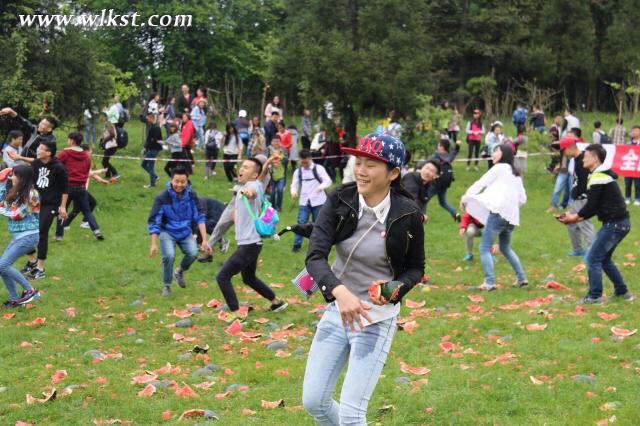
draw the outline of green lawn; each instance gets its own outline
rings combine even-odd
[[[160,258],[149,260],[146,218],[156,191],[142,189],[147,180],[137,161],[115,161],[123,180],[111,186],[91,185],[99,204],[95,215],[107,240],[98,242],[76,222],[60,244],[52,241],[46,279],[37,282],[43,297],[32,308],[1,312],[15,317],[0,319],[0,424],[12,425],[19,421],[42,425],[90,424],[95,420],[119,419],[137,424],[160,424],[167,409],[172,423],[188,424],[206,421],[200,417],[177,421],[182,412],[196,407],[216,412],[221,424],[291,425],[314,424],[300,406],[305,361],[317,315],[311,311],[325,303],[318,295],[306,303],[288,283],[303,266],[304,254],[292,254],[289,234],[281,242],[266,241],[258,274],[291,302],[291,308],[277,315],[266,312],[268,305],[236,280],[238,295],[255,306],[246,329],[263,335],[252,340],[226,335],[216,310],[205,306],[212,299],[223,300],[214,276],[227,255],[216,254],[212,264],[195,264],[187,274],[188,288],[183,290],[174,285],[172,297],[161,298]],[[553,179],[542,170],[547,158],[531,157],[525,183],[529,200],[522,210],[521,227],[514,232],[513,247],[520,256],[531,283],[528,289],[512,289],[513,274],[502,256],[496,268],[500,291],[482,295],[483,301],[471,301],[472,286],[483,282],[479,260],[463,264],[464,242],[450,216],[433,201],[425,239],[427,270],[432,286],[414,289],[406,298],[427,304],[417,309],[402,308],[401,317],[415,319],[417,325],[412,334],[399,330],[369,408],[368,421],[383,424],[466,424],[537,425],[594,424],[606,418],[621,425],[637,425],[640,418],[640,333],[622,340],[612,338],[610,327],[639,328],[640,303],[609,303],[576,313],[575,300],[585,294],[586,272],[571,272],[580,261],[563,256],[570,248],[567,230],[546,213]],[[614,256],[633,292],[640,293],[636,260],[639,255],[638,230],[634,228]],[[174,380],[181,389],[187,383],[200,397],[179,397],[173,387],[160,388],[150,398],[136,395],[147,385],[130,383],[134,377],[165,367],[170,362],[172,371],[158,373],[158,380]],[[215,180],[202,181],[203,166],[199,164],[192,181],[197,192],[227,202],[231,193],[220,169]],[[465,171],[463,164],[455,163],[456,179],[448,198],[455,206],[462,193],[481,173]],[[192,315],[192,328],[175,328],[174,310],[186,310],[189,304],[202,304],[201,312]],[[200,377],[207,360],[200,354],[185,355],[196,345],[209,345],[208,362],[220,368]],[[60,397],[47,403],[26,404],[27,393],[37,398],[54,387]],[[297,215],[290,198],[286,196],[282,224],[292,223]],[[424,376],[401,372],[400,362],[432,370]],[[551,276],[571,289],[562,291],[542,288],[546,278]],[[128,152],[140,152],[139,126],[134,127]],[[279,352],[266,347],[268,342],[285,339],[288,345]],[[284,408],[263,408],[260,402],[284,400]],[[57,385],[51,382],[57,369],[68,373]],[[100,350],[105,359],[96,363],[87,351]],[[633,224],[640,223],[640,207],[631,207]],[[454,343],[454,350],[446,353],[438,345],[446,340]],[[529,331],[526,326],[535,323],[547,326],[543,331]],[[619,316],[608,321],[597,316],[600,312]],[[47,319],[42,325],[30,325],[38,317]],[[261,317],[269,319],[267,325],[253,321]],[[605,293],[611,293],[611,284],[605,281]],[[8,241],[6,232],[2,232],[2,246]]]

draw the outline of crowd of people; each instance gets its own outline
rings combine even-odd
[[[511,236],[520,223],[520,208],[528,201],[517,155],[527,144],[527,130],[551,134],[553,155],[547,171],[556,175],[549,211],[564,210],[556,219],[567,226],[572,248],[570,256],[584,256],[588,266],[589,292],[578,303],[603,304],[602,271],[614,283],[614,296],[631,302],[634,298],[612,259],[613,252],[630,231],[628,205],[632,203],[632,186],[636,188],[634,205],[640,205],[639,179],[625,178],[625,197],[620,190],[615,173],[603,167],[607,154],[602,144],[616,143],[640,144],[640,126],[633,126],[628,139],[622,118],[607,134],[596,121],[591,145],[585,143],[578,119],[569,107],[548,127],[543,110],[518,105],[511,116],[517,135],[507,137],[499,120],[484,126],[481,109],[474,109],[466,127],[467,158],[458,159],[463,142],[460,138],[462,116],[454,105],[441,105],[449,114],[440,126],[440,139],[434,154],[412,166],[402,138],[403,127],[392,112],[376,131],[360,139],[355,149],[341,145],[345,132],[338,128],[336,141],[325,127],[314,126],[310,110],[302,112],[300,133],[292,120],[286,125],[284,105],[276,95],[262,113],[251,117],[244,109],[220,131],[209,113],[208,100],[200,88],[194,97],[184,84],[179,95],[162,102],[159,95],[152,94],[139,117],[145,124],[144,158],[141,165],[150,178],[145,188],[156,188],[160,179],[154,167],[164,149],[170,156],[164,169],[170,180],[153,201],[148,217],[149,257],[161,256],[162,297],[171,297],[173,280],[183,289],[187,286],[186,274],[195,261],[211,262],[214,250],[225,253],[231,244],[226,234],[234,226],[235,247],[215,276],[229,312],[228,320],[244,322],[247,312],[242,310],[231,279],[240,273],[243,282],[268,301],[270,312],[281,312],[289,305],[257,276],[257,267],[266,234],[256,223],[281,212],[289,175],[289,195],[298,208],[292,251],[301,252],[305,237],[309,238],[305,267],[328,305],[317,328],[307,361],[303,390],[303,406],[320,424],[365,423],[368,400],[373,392],[393,340],[402,298],[423,279],[425,262],[424,241],[428,202],[435,197],[454,222],[459,222],[459,235],[466,238],[464,261],[473,262],[473,239],[479,238],[479,256],[484,278],[477,290],[497,291],[495,268],[498,253],[504,257],[515,272],[514,288],[529,285],[525,267],[511,245]],[[130,117],[117,98],[102,114],[93,107],[85,109],[86,133],[69,132],[66,147],[58,148],[53,132],[58,122],[46,116],[36,125],[10,108],[0,109],[0,114],[29,129],[27,140],[20,130],[10,131],[3,152],[4,170],[0,171],[0,213],[8,218],[11,240],[0,259],[0,272],[9,296],[5,308],[19,307],[41,296],[28,280],[44,279],[50,229],[55,220],[57,240],[78,213],[97,240],[105,239],[93,212],[97,202],[88,191],[90,179],[103,183],[116,182],[120,177],[110,159],[129,142],[124,126]],[[198,195],[192,186],[199,152],[205,162],[204,180],[216,175],[216,162],[221,161],[226,179],[234,187],[227,203]],[[455,180],[453,162],[466,162],[467,172],[479,171],[480,152],[488,168],[463,194],[456,210],[446,197]],[[104,151],[101,170],[92,170],[92,154],[96,144],[94,116],[102,116],[104,130],[98,146]],[[344,365],[347,369],[339,404],[330,397]],[[21,271],[12,266],[25,254],[29,258]],[[591,218],[595,216],[604,224],[596,233]],[[176,246],[184,255],[176,268]],[[335,248],[335,259],[329,264],[331,249]],[[330,190],[338,181],[338,169],[343,183]],[[365,371],[370,380],[360,380]]]

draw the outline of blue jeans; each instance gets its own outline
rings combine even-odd
[[[283,177],[277,181],[273,181],[273,193],[272,198],[273,202],[272,203],[274,208],[279,211],[282,209],[283,195],[284,190],[286,183],[286,177]]]
[[[499,247],[500,251],[509,262],[516,273],[518,281],[522,282],[527,280],[521,263],[516,253],[512,250],[510,245],[511,235],[515,227],[509,223],[498,214],[491,212],[485,225],[479,246],[481,261],[485,275],[485,283],[489,285],[495,285],[494,262],[491,252],[491,248],[496,239],[499,238]]]
[[[367,407],[385,363],[396,329],[396,318],[391,318],[365,327],[362,332],[356,324],[356,332],[352,332],[348,326],[343,326],[340,315],[335,303],[330,303],[318,325],[308,356],[303,386],[303,404],[307,412],[321,425],[366,425]],[[333,400],[332,395],[342,369],[348,363],[347,370],[344,379],[340,396],[340,403]]]
[[[560,194],[564,191],[562,202],[560,206],[564,209],[568,206],[572,183],[572,179],[568,172],[560,172],[557,176],[555,184],[551,201],[551,205],[558,208],[558,203],[560,196]]]
[[[297,220],[298,224],[306,224],[311,216],[313,224],[316,220],[322,206],[321,205],[312,207],[308,204],[306,205],[300,205],[299,207],[298,216]],[[303,237],[296,234],[293,246],[296,247],[301,247],[303,239]]]
[[[456,209],[449,204],[446,198],[447,189],[441,189],[439,190],[435,188],[435,185],[432,185],[429,191],[427,202],[425,209],[426,214],[426,208],[431,198],[435,195],[437,195],[438,201],[441,207],[443,208],[455,219],[457,214]]]
[[[159,154],[159,150],[147,150],[144,155],[145,159],[142,161],[141,166],[149,175],[150,179],[150,186],[154,186],[158,178],[156,174],[154,169],[156,160],[148,160],[145,158],[151,158],[155,159]]]
[[[86,123],[85,139],[84,139],[86,143],[91,145],[91,147],[95,147],[97,138],[95,122],[90,121]]]
[[[612,282],[617,295],[624,295],[628,290],[623,278],[612,259],[612,255],[618,245],[626,236],[630,230],[630,219],[624,219],[616,222],[605,222],[597,233],[587,256],[589,284],[589,296],[595,298],[601,297],[603,292],[602,275],[603,269],[607,276]]]
[[[11,299],[16,299],[20,296],[16,290],[16,283],[20,284],[25,291],[33,289],[26,278],[16,269],[12,267],[13,263],[19,258],[35,250],[38,244],[39,238],[39,233],[36,233],[11,240],[0,258],[0,276],[2,279]]]
[[[625,189],[625,198],[629,201],[632,197],[632,187],[635,186],[635,201],[640,201],[640,178],[634,178],[624,177]]]
[[[179,268],[186,272],[196,259],[197,258],[198,250],[197,244],[192,234],[181,240],[176,240],[169,234],[165,232],[161,232],[159,237],[162,254],[163,274],[163,282],[166,287],[171,284],[173,276],[173,266],[176,253],[175,248],[177,243],[184,255]]]

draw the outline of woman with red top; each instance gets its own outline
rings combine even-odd
[[[467,123],[466,129],[467,141],[469,146],[467,164],[466,170],[469,172],[473,153],[475,160],[474,170],[478,172],[478,160],[482,138],[485,132],[484,126],[481,120],[481,111],[478,109],[473,109],[473,119]]]
[[[182,123],[181,132],[180,136],[183,154],[183,158],[191,161],[189,162],[184,162],[183,166],[191,176],[192,172],[192,165],[194,161],[192,153],[192,150],[195,145],[196,131],[192,121],[190,118],[190,114],[186,112],[182,112]]]

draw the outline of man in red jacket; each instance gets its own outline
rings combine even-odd
[[[187,171],[190,176],[192,173],[192,165],[194,162],[192,151],[195,145],[196,131],[192,121],[190,117],[189,113],[185,112],[182,115],[182,123],[181,132],[180,136],[182,145],[183,153],[183,158],[191,160],[191,162],[184,162],[184,167]]]
[[[58,160],[65,166],[68,175],[69,187],[68,203],[74,202],[79,207],[95,236],[99,241],[104,239],[96,220],[91,210],[89,200],[89,194],[86,187],[91,167],[91,159],[90,154],[81,147],[83,137],[81,133],[77,132],[73,132],[68,135],[68,147],[61,151],[58,156]],[[62,238],[64,225],[61,230],[59,230],[57,238]]]

